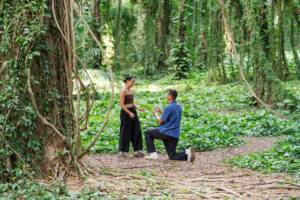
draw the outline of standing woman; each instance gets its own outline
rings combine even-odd
[[[132,88],[134,85],[135,81],[133,77],[128,76],[124,80],[124,86],[120,92],[120,100],[119,102],[122,109],[120,115],[121,124],[120,129],[119,147],[120,157],[126,158],[128,155],[130,143],[131,141],[134,151],[134,156],[139,158],[144,156],[143,151],[142,153],[143,148],[143,144],[142,137],[140,122],[137,113],[137,109],[142,112],[144,111],[142,109],[138,109],[134,102],[134,92]]]

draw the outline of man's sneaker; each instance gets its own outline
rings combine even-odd
[[[138,151],[134,153],[134,156],[137,158],[143,158],[145,156],[143,152],[139,151]]]
[[[130,158],[130,155],[126,152],[120,152],[118,157],[121,158]]]
[[[186,152],[186,153],[188,157],[188,162],[194,162],[195,160],[195,152],[192,147],[191,147],[187,149]]]
[[[146,159],[153,160],[157,160],[158,158],[158,153],[156,152],[152,152],[154,153],[151,153],[147,156],[145,156]]]

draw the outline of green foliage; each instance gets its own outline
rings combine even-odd
[[[254,136],[270,136],[287,135],[295,133],[299,129],[299,125],[293,120],[282,120],[264,110],[259,111],[254,111],[256,112],[251,111],[248,113],[240,115],[233,117],[232,116],[224,117],[224,121],[226,121],[226,125],[230,128],[227,128],[232,131],[235,135]]]
[[[75,191],[70,191],[66,186],[61,183],[55,182],[51,184],[32,180],[21,169],[14,169],[8,183],[0,183],[0,200],[23,199],[49,200],[74,200],[74,199],[78,200],[103,199],[112,199],[109,194],[104,194],[98,190],[94,188],[85,187],[81,190]]]
[[[215,125],[217,126],[212,125],[214,122],[214,115],[210,116],[210,123],[205,120],[209,117],[209,113],[205,112],[203,114],[196,111],[189,107],[186,102],[179,101],[183,104],[184,110],[184,116],[182,124],[182,133],[181,140],[179,144],[179,148],[182,149],[192,145],[199,150],[209,150],[222,147],[241,144],[240,140],[230,133],[228,133],[221,126]],[[116,98],[114,103],[115,103],[109,125],[107,129],[100,138],[93,150],[96,152],[112,153],[117,151],[119,134],[119,109],[117,98]],[[165,107],[164,98],[166,93],[162,91],[154,94],[149,92],[138,93],[137,98],[138,104],[142,107],[146,109],[146,113],[139,113],[143,130],[150,129],[148,128],[158,127],[152,113],[153,106],[163,104]],[[102,114],[107,106],[106,103],[108,99],[103,94],[102,97],[104,99],[97,102],[90,118],[89,128],[82,138],[85,145],[95,135],[100,128],[100,125],[103,120]],[[162,150],[162,145],[160,145],[160,150]]]
[[[180,96],[179,101],[184,107],[181,139],[179,145],[180,150],[190,145],[201,151],[243,144],[237,136],[267,136],[290,135],[288,139],[269,151],[244,157],[240,157],[232,161],[233,165],[266,171],[282,171],[299,174],[299,123],[293,120],[281,120],[262,109],[253,109],[247,89],[237,83],[222,85],[206,85],[207,74],[199,76],[197,72],[190,73],[193,61],[198,57],[204,69],[209,69],[210,81],[227,82],[230,69],[233,82],[239,79],[237,66],[232,63],[228,68],[227,38],[224,36],[223,23],[220,19],[220,8],[218,2],[213,0],[196,3],[197,10],[190,0],[185,4],[184,21],[186,37],[179,42],[174,42],[171,49],[168,41],[176,41],[179,22],[177,15],[178,1],[170,1],[172,23],[168,34],[166,50],[169,54],[167,70],[178,79],[191,78],[184,81],[176,81],[170,76],[156,82],[145,80],[143,85],[138,85],[137,98],[138,104],[146,109],[146,113],[140,113],[143,130],[157,126],[152,115],[152,109],[154,105],[164,106],[165,88],[170,87],[179,88]],[[45,139],[43,129],[36,133],[39,126],[28,96],[25,75],[29,67],[35,67],[38,75],[50,82],[49,59],[42,52],[58,51],[46,46],[44,41],[47,30],[45,24],[53,20],[46,4],[50,1],[26,0],[20,1],[0,0],[0,68],[5,60],[6,69],[0,79],[0,180],[6,179],[7,172],[5,162],[7,158],[18,153],[25,163],[36,163],[42,152],[42,145]],[[271,101],[274,96],[281,95],[282,102],[277,102],[276,106],[284,110],[284,114],[299,113],[299,82],[286,83],[283,87],[288,86],[288,92],[280,92],[280,80],[276,77],[287,70],[278,64],[286,59],[291,75],[297,71],[290,57],[280,57],[284,52],[288,55],[289,45],[282,46],[281,38],[277,30],[280,26],[274,23],[276,8],[262,1],[254,0],[250,1],[231,1],[226,3],[226,12],[233,30],[238,52],[241,56],[247,77],[256,81],[256,91],[260,89],[263,100]],[[134,69],[143,68],[140,62],[145,57],[145,73],[153,71],[157,54],[155,50],[159,24],[157,10],[160,5],[155,1],[142,1],[132,0],[133,6],[128,1],[122,5],[121,30],[117,31],[117,12],[116,2],[109,6],[111,1],[101,1],[100,10],[104,21],[95,22],[90,11],[90,1],[82,2],[84,17],[88,18],[87,22],[94,27],[96,35],[110,37],[114,35],[116,40],[120,39],[120,63],[128,69],[134,63]],[[59,198],[74,199],[62,186],[55,186],[49,190],[42,185],[19,179],[21,175],[17,178],[10,183],[0,185],[0,198],[24,198],[55,199]],[[96,66],[102,54],[80,21],[75,17],[75,31],[78,56],[86,62],[88,66]],[[111,153],[117,151],[119,132],[119,111],[118,100],[116,96],[109,125],[92,151],[99,153]],[[85,146],[99,130],[106,110],[109,95],[102,92],[91,114],[88,131],[81,138]],[[38,95],[45,97],[44,102],[38,102],[44,113],[48,113],[50,106],[59,95],[55,89],[49,92],[45,90]],[[75,198],[96,198],[102,195],[94,191],[87,190],[82,193],[85,197],[78,194]],[[291,19],[291,12],[283,12],[284,19]],[[289,39],[289,30],[284,26],[284,38]],[[39,87],[44,83],[32,81],[33,87]],[[297,9],[297,2],[293,0],[291,4]],[[22,168],[24,163],[13,163]],[[295,41],[294,49],[300,41]],[[155,71],[155,77],[161,73]],[[159,150],[163,149],[159,142]],[[283,8],[290,6],[285,3]],[[21,174],[16,170],[14,174]],[[263,12],[267,15],[265,19]]]
[[[40,49],[44,47],[38,43],[46,32],[45,27],[42,25],[40,17],[45,14],[45,1],[17,1],[12,6],[11,1],[2,1],[3,10],[1,10],[0,20],[4,26],[4,31],[0,38],[0,58],[4,57],[7,66],[3,77],[0,81],[0,134],[0,168],[5,170],[4,164],[7,157],[11,155],[13,150],[22,156],[25,162],[33,162],[39,157],[41,148],[41,138],[34,136],[34,131],[37,127],[36,120],[36,116],[30,103],[27,91],[25,74],[30,63],[36,56],[40,56]],[[14,52],[18,52],[16,57]]]
[[[194,146],[198,150],[211,150],[217,148],[238,145],[242,142],[232,134],[228,132],[219,126],[211,126],[214,121],[207,124],[203,119],[209,116],[203,113],[203,118],[186,117],[182,124],[182,132],[181,139],[179,144],[179,148],[183,149],[189,146]],[[93,150],[99,153],[109,153],[116,152],[118,148],[119,130],[119,106],[113,110],[113,111],[109,126],[103,134],[97,143]],[[94,112],[93,113],[90,121],[89,128],[82,138],[85,145],[96,134],[100,127],[100,125],[103,120],[99,115],[104,112],[104,109]],[[150,111],[147,111],[147,113],[140,113],[140,122],[141,120],[143,131],[150,128],[157,127],[155,120]],[[163,150],[162,146],[160,142],[158,142],[160,150]],[[96,107],[100,107],[101,103],[97,101]],[[150,98],[150,94],[148,94],[146,98]]]
[[[298,126],[298,132],[289,136],[286,140],[282,141],[273,148],[265,152],[252,154],[250,155],[237,157],[229,161],[230,164],[238,167],[245,168],[249,168],[251,169],[269,173],[272,172],[286,172],[292,174],[300,175],[300,137],[299,133],[300,123]]]
[[[136,26],[137,20],[136,16],[134,14],[132,5],[128,4],[124,4],[126,5],[122,5],[122,13],[121,11],[122,17],[121,23],[122,33],[125,41],[126,40],[127,40],[131,33],[135,30]],[[113,26],[113,28],[115,28],[117,23],[117,19],[116,17],[118,13],[118,8],[116,4],[110,11],[110,18],[114,20],[112,20]],[[114,32],[116,32],[116,31],[117,30],[113,29]],[[114,33],[116,34],[118,33]]]
[[[157,126],[156,122],[151,111],[155,105],[166,106],[165,94],[166,88],[178,88],[179,92],[179,103],[183,105],[182,133],[180,139],[179,148],[182,149],[188,146],[193,146],[198,150],[203,151],[242,144],[241,140],[236,137],[240,135],[247,136],[269,136],[286,135],[295,133],[300,128],[294,120],[282,120],[262,109],[253,109],[251,104],[249,104],[248,91],[243,87],[235,84],[221,85],[209,85],[199,80],[203,76],[196,76],[190,72],[191,79],[173,82],[171,76],[153,83],[147,81],[141,85],[137,82],[136,100],[137,104],[146,109],[146,113],[139,113],[141,124],[143,130]],[[119,116],[120,108],[118,104],[118,96],[114,100],[112,113],[108,127],[100,138],[93,150],[98,153],[109,153],[116,152],[118,148],[119,128]],[[83,143],[87,144],[98,131],[103,121],[103,113],[106,111],[109,94],[104,93],[96,103],[91,115],[88,129],[82,137]],[[162,143],[158,142],[162,151]],[[172,85],[168,84],[172,81]]]
[[[172,67],[175,72],[175,79],[178,80],[187,78],[187,74],[189,71],[191,67],[191,60],[189,57],[189,53],[187,48],[186,47],[185,43],[183,43],[177,42],[173,47],[170,52],[170,55],[167,61],[168,65],[172,66]]]
[[[119,194],[103,192],[96,188],[85,187],[81,190],[77,191],[69,191],[66,186],[61,184],[55,183],[49,185],[27,180],[24,178],[20,179],[13,183],[0,184],[0,200],[28,199],[33,200],[96,200],[100,199],[103,200],[107,200],[120,199],[121,195]],[[169,194],[161,194],[160,197],[149,195],[142,196],[138,195],[131,194],[127,194],[125,199],[134,200],[141,200],[166,199],[170,199]]]
[[[48,200],[79,200],[102,199],[113,199],[108,197],[110,196],[105,194],[105,198],[102,193],[97,190],[93,188],[83,188],[82,191],[75,192],[69,191],[65,185],[60,184],[56,183],[49,185],[31,181],[25,178],[20,178],[20,177],[13,182],[4,184],[0,184],[0,200],[21,199],[25,199]]]
[[[142,195],[135,194],[131,191],[127,194],[120,194],[120,192],[116,192],[109,190],[108,191],[104,188],[96,186],[86,186],[81,189],[77,189],[69,190],[66,185],[57,182],[49,183],[41,181],[35,180],[31,180],[24,174],[19,170],[15,170],[14,175],[11,179],[11,182],[5,183],[0,183],[0,200],[13,200],[17,199],[40,200],[96,200],[100,199],[107,200],[118,199],[123,198],[125,195],[127,199],[137,200],[170,199],[170,194],[166,193],[161,193],[160,197],[154,196],[150,194]],[[142,171],[136,175],[146,178],[152,178],[153,174],[146,171]],[[105,181],[99,181],[99,185],[106,185]]]

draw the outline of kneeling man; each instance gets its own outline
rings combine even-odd
[[[145,136],[147,149],[148,154],[150,155],[145,157],[148,159],[158,159],[158,155],[154,143],[154,139],[159,139],[163,141],[166,151],[171,161],[172,160],[186,161],[193,162],[195,159],[195,153],[192,148],[186,149],[184,152],[176,153],[176,148],[178,143],[178,139],[180,134],[180,124],[181,120],[182,110],[181,106],[176,102],[177,94],[177,90],[168,90],[167,96],[167,100],[169,104],[164,110],[162,114],[160,108],[154,108],[154,114],[157,120],[160,125],[159,128],[148,130],[145,132]]]

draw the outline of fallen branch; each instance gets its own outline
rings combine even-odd
[[[211,183],[209,186],[216,188],[218,190],[224,191],[233,195],[239,198],[240,199],[244,199],[241,195],[234,191],[229,189],[224,186],[212,185]]]
[[[220,182],[220,181],[224,182],[226,180],[224,179],[212,179],[206,178],[208,179],[203,178],[199,178],[197,179],[193,179],[189,181],[192,182]]]
[[[298,184],[285,181],[281,180],[275,180],[271,181],[259,184],[257,185],[263,185],[261,186],[265,185],[276,184],[274,183],[285,185],[290,185],[296,187],[300,189],[300,185],[298,185]]]
[[[280,189],[293,190],[297,190],[298,192],[299,188],[300,187],[286,186],[267,186],[269,187],[264,187],[264,189],[274,189],[275,190]]]
[[[300,185],[295,183],[292,183],[284,181],[281,182],[280,180],[279,183],[281,183],[294,186],[294,187],[298,187],[300,190]]]
[[[210,178],[216,178],[214,179],[223,178],[235,178],[239,177],[250,176],[250,174],[248,173],[242,173],[244,174],[240,174],[228,176],[213,176]]]
[[[144,165],[146,166],[138,166],[126,167],[122,167],[119,169],[140,169],[155,168],[159,166],[148,165],[150,166]]]

